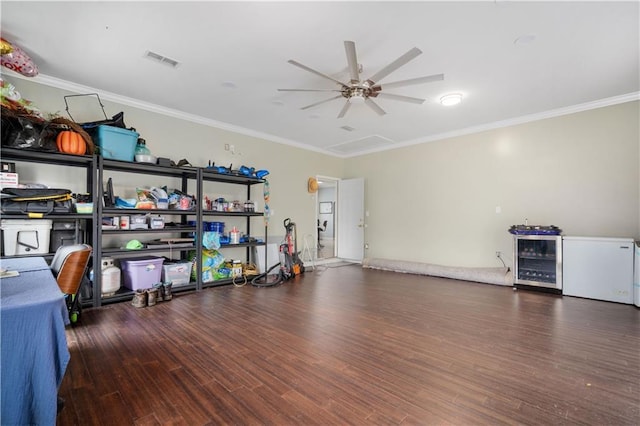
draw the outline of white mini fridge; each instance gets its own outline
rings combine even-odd
[[[563,239],[563,294],[567,295],[628,304],[633,304],[634,256],[635,247],[634,240],[630,238],[565,237]]]
[[[640,307],[640,241],[636,241],[635,252],[634,280],[634,302],[635,306]]]

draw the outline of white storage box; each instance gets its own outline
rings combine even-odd
[[[7,172],[0,172],[0,188],[17,188],[19,180],[18,175],[17,173]]]
[[[151,288],[155,284],[161,282],[162,266],[165,258],[159,257],[148,256],[128,259],[121,259],[120,262],[124,280],[124,287],[134,290]]]
[[[175,286],[185,285],[189,283],[191,274],[192,264],[191,262],[179,262],[175,263],[168,263],[163,265],[162,281],[165,283],[171,282]]]
[[[3,232],[3,238],[4,255],[8,256],[24,254],[45,254],[49,252],[50,238],[50,231],[52,227],[52,220],[21,220],[23,219],[11,220],[7,219],[0,221],[0,228]]]

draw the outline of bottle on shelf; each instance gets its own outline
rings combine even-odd
[[[146,143],[145,139],[139,138],[138,139],[137,144],[135,150],[135,155],[151,155],[150,151],[146,145]]]

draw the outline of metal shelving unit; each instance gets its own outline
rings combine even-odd
[[[246,199],[251,200],[251,189],[253,185],[262,184],[266,181],[260,178],[217,173],[212,169],[202,168],[198,180],[198,193],[204,194],[204,182],[212,182],[232,184],[246,185]],[[198,224],[201,227],[204,217],[246,217],[245,227],[247,235],[251,235],[251,218],[265,215],[261,212],[226,212],[207,210],[201,209]],[[222,245],[220,249],[246,247],[245,259],[249,260],[251,257],[251,247],[264,246],[266,252],[267,228],[265,225],[264,232],[264,242],[258,242],[244,243],[229,245]],[[218,280],[213,282],[201,283],[201,288],[213,286],[230,284],[233,280]],[[197,273],[200,281],[202,276],[201,262],[198,262],[198,269]],[[201,259],[202,251],[202,246],[200,245],[197,259]],[[200,229],[198,235],[201,235],[202,230]]]
[[[83,155],[83,156],[64,154],[56,152],[47,152],[10,148],[2,146],[1,151],[2,160],[29,163],[44,164],[65,167],[75,167],[85,170],[85,191],[90,194],[95,194],[95,178],[97,175],[97,163],[95,155]],[[43,217],[55,221],[76,221],[85,221],[87,225],[84,229],[82,241],[75,242],[85,242],[92,245],[97,236],[97,227],[94,226],[95,220],[95,214],[62,213],[64,214],[49,214]],[[14,219],[29,220],[29,216],[22,214],[2,214],[2,219]],[[27,255],[14,256],[16,257],[43,256],[46,258],[52,258],[54,253],[49,253],[45,254]],[[92,253],[92,262],[96,265],[96,253]]]
[[[105,194],[104,186],[110,172],[121,172],[135,175],[160,176],[180,179],[180,191],[187,193],[189,180],[197,180],[199,173],[198,169],[193,167],[172,167],[107,159],[98,156],[97,194],[95,198],[96,212],[96,223],[100,224],[94,249],[99,261],[105,256],[120,258],[139,256],[143,254],[164,253],[169,252],[178,254],[182,257],[185,252],[196,250],[194,245],[189,247],[145,248],[138,250],[128,250],[121,248],[104,248],[104,236],[126,235],[132,239],[141,235],[179,234],[183,237],[196,231],[198,227],[188,226],[187,221],[189,217],[194,217],[198,221],[198,209],[187,210],[159,209],[148,210],[126,209],[111,207],[105,207],[103,202]],[[135,215],[150,213],[156,215],[168,215],[180,217],[180,226],[160,229],[141,229],[135,230],[113,229],[102,229],[102,218],[110,216]],[[134,292],[123,286],[113,296],[102,296],[102,276],[98,273],[94,273],[92,306],[101,306],[102,304],[130,300]],[[195,282],[188,285],[177,287],[176,292],[195,289],[199,286]],[[199,199],[198,193],[195,199]]]
[[[189,246],[146,248],[139,250],[127,250],[119,248],[103,248],[104,237],[112,235],[125,235],[178,234],[182,236],[197,235],[196,241],[202,241],[203,229],[202,225],[204,217],[213,217],[246,218],[246,233],[251,235],[251,218],[263,216],[263,212],[224,212],[203,210],[202,205],[197,202],[195,209],[189,210],[157,209],[146,210],[111,208],[104,207],[104,185],[107,172],[130,173],[134,175],[153,175],[179,179],[181,183],[181,191],[188,193],[188,182],[195,182],[196,191],[195,200],[202,200],[203,182],[223,183],[246,186],[247,199],[251,199],[251,187],[265,182],[266,180],[253,177],[218,173],[211,169],[192,167],[171,167],[106,159],[97,155],[89,156],[79,156],[57,153],[25,150],[1,147],[2,160],[53,165],[78,167],[86,169],[86,192],[91,194],[94,207],[92,214],[80,214],[74,213],[45,215],[48,220],[82,220],[87,222],[84,233],[84,241],[94,247],[90,268],[100,264],[103,256],[122,258],[144,254],[172,252],[181,254],[196,251],[196,259],[202,259],[202,244],[194,244]],[[143,230],[101,229],[102,217],[141,214],[147,213],[180,217],[179,226]],[[95,272],[93,282],[93,299],[82,301],[85,306],[100,306],[106,303],[119,302],[131,299],[133,292],[123,287],[114,295],[103,297],[101,293],[102,275]],[[206,287],[232,284],[232,279],[224,279],[206,283],[202,282],[202,262],[197,262],[196,281],[176,288],[177,292],[202,289]],[[264,242],[245,242],[237,244],[222,245],[220,249],[246,248],[246,260],[250,259],[252,247],[265,246],[266,251],[267,227],[264,228]],[[26,215],[2,215],[6,219],[26,219]],[[195,219],[196,226],[187,224],[189,218]],[[53,252],[43,256],[53,257]]]
[[[203,219],[210,216],[246,218],[246,233],[250,235],[251,229],[250,217],[264,216],[262,212],[221,212],[204,210],[201,202],[196,202],[196,209],[188,210],[160,209],[146,210],[111,208],[104,208],[100,202],[96,214],[96,221],[104,216],[115,216],[151,213],[159,215],[171,215],[180,217],[180,225],[158,229],[128,230],[117,229],[111,230],[100,230],[95,240],[99,259],[105,255],[121,258],[146,254],[173,252],[182,254],[195,251],[197,260],[202,258],[202,244],[194,244],[189,246],[148,248],[137,250],[127,250],[119,248],[103,248],[103,236],[120,235],[179,234],[183,237],[195,234],[198,237],[194,241],[202,241],[203,229]],[[203,182],[221,183],[247,186],[247,200],[251,197],[251,186],[265,182],[259,178],[218,173],[212,170],[192,167],[168,167],[151,164],[135,163],[99,158],[97,200],[102,200],[104,196],[103,186],[108,172],[121,172],[139,175],[151,175],[178,178],[181,182],[181,191],[188,194],[188,185],[191,180],[196,184],[195,200],[203,200]],[[133,292],[122,287],[115,295],[102,297],[100,289],[100,277],[94,275],[94,306],[131,299]],[[196,280],[176,288],[176,292],[192,290],[200,290],[206,287],[232,284],[232,279],[223,279],[205,283],[202,279],[202,262],[198,261],[196,265]],[[250,259],[251,247],[267,245],[263,242],[245,242],[245,243],[222,245],[220,250],[232,248],[246,248],[246,260]],[[196,226],[188,225],[188,218],[195,218]]]

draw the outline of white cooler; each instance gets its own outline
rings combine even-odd
[[[640,241],[636,241],[635,246],[635,263],[634,270],[635,268],[634,277],[634,285],[633,289],[634,297],[634,302],[635,306],[640,307]]]
[[[575,237],[566,236],[563,240],[562,254],[563,258],[563,295],[630,304],[634,304],[634,258],[635,244],[633,239],[629,238]]]
[[[52,227],[52,220],[26,220],[20,219],[14,220],[4,219],[0,221],[0,228],[3,232],[3,238],[4,256],[10,256],[24,254],[45,254],[49,252],[50,238],[50,231]]]

